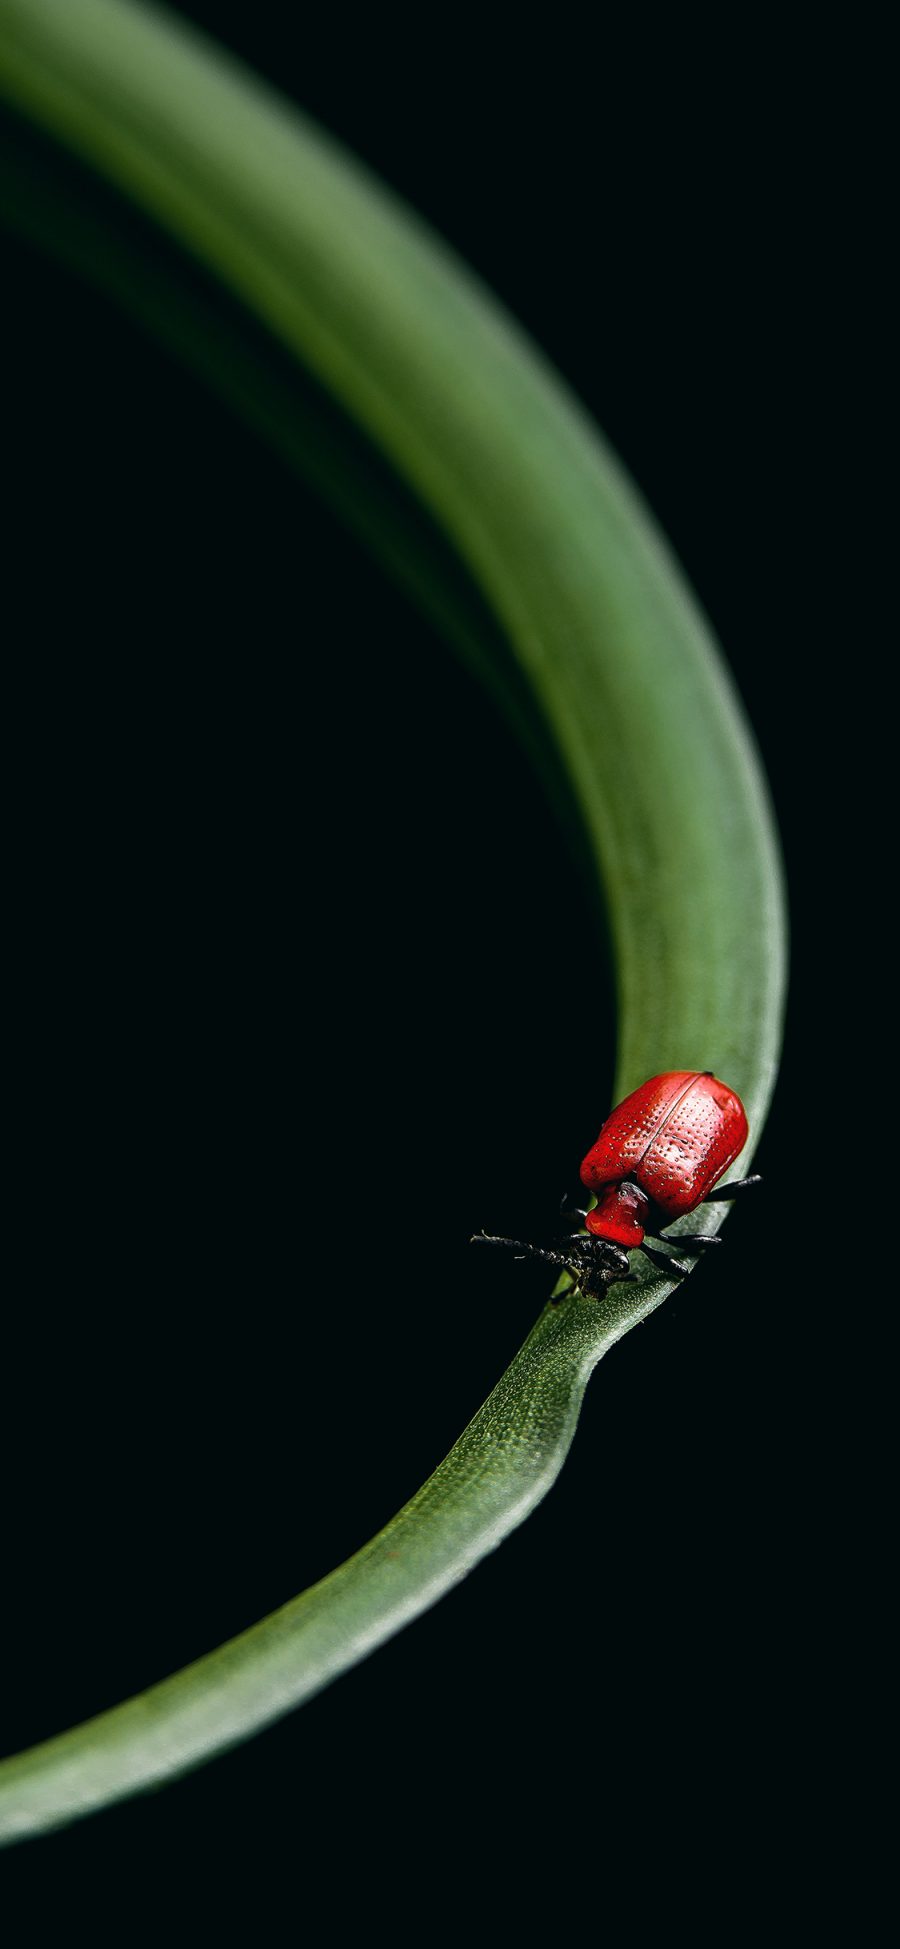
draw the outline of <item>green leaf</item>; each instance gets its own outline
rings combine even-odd
[[[499,628],[477,642],[505,695],[523,698],[522,718],[565,778],[611,925],[619,993],[618,1096],[662,1068],[712,1068],[742,1093],[757,1140],[771,1093],[778,1053],[785,966],[783,899],[776,838],[756,752],[708,628],[636,492],[592,425],[531,344],[451,254],[356,164],[264,87],[166,14],[120,0],[0,0],[0,83],[11,102],[125,191],[222,280],[332,394],[429,510],[483,595]],[[543,1314],[519,1355],[439,1469],[385,1530],[338,1570],[251,1630],[135,1699],[0,1766],[0,1836],[32,1834],[174,1775],[237,1742],[319,1689],[433,1602],[527,1515],[555,1479],[571,1440],[587,1378],[605,1350],[664,1299],[671,1284],[642,1270],[639,1285],[615,1287],[601,1304],[569,1298]],[[444,585],[436,596],[458,638],[467,635]]]

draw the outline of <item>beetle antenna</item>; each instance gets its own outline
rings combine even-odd
[[[505,1237],[490,1235],[482,1232],[472,1236],[470,1243],[485,1243],[513,1250],[521,1257],[535,1257],[551,1264],[563,1267],[569,1265],[565,1255],[555,1250],[542,1248],[529,1243]]]

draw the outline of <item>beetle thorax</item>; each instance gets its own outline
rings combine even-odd
[[[637,1184],[627,1179],[604,1188],[600,1193],[596,1206],[588,1212],[585,1220],[588,1231],[595,1237],[610,1241],[627,1249],[641,1245],[650,1212],[650,1200]]]

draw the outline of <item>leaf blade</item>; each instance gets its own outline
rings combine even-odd
[[[776,840],[757,758],[705,624],[635,492],[578,406],[524,338],[452,256],[323,137],[189,33],[149,9],[75,0],[65,9],[1,0],[0,67],[12,97],[121,185],[206,262],[327,385],[432,509],[486,595],[543,713],[576,796],[612,921],[620,990],[619,1094],[662,1067],[714,1067],[742,1092],[757,1137],[775,1074],[784,976],[782,897]],[[35,1832],[198,1763],[299,1702],[423,1609],[520,1522],[554,1479],[569,1446],[587,1376],[611,1343],[666,1296],[663,1280],[611,1292],[601,1307],[570,1302],[545,1315],[473,1423],[419,1494],[362,1552],[281,1611],[160,1686],[0,1768],[0,1832]]]

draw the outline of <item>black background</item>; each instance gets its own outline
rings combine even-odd
[[[18,516],[10,568],[25,625],[11,683],[12,834],[26,869],[10,895],[15,991],[7,1499],[13,1689],[9,1750],[104,1707],[218,1643],[324,1573],[381,1525],[438,1461],[519,1345],[547,1290],[535,1268],[477,1263],[465,1240],[477,1225],[540,1234],[608,1107],[615,1029],[576,869],[507,730],[427,626],[305,489],[172,360],[91,290],[12,243],[10,449]],[[595,414],[657,513],[721,639],[762,748],[785,844],[795,933],[784,1075],[758,1159],[766,1190],[729,1222],[726,1250],[600,1367],[562,1478],[526,1526],[437,1608],[291,1719],[190,1780],[22,1851],[65,1876],[124,1862],[142,1887],[154,1862],[288,1863],[306,1889],[398,1919],[412,1862],[464,1909],[483,1869],[545,1858],[574,1817],[641,1925],[646,1850],[661,1894],[729,1921],[806,1851],[808,1789],[819,1762],[820,1616],[837,1597],[819,1549],[824,1477],[838,1549],[846,1514],[808,1419],[818,1359],[780,1260],[805,1222],[792,1182],[813,1062],[830,1008],[821,965],[831,863],[825,761],[837,739],[833,685],[854,609],[842,571],[861,491],[842,496],[835,444],[852,456],[868,414],[848,336],[865,318],[856,218],[875,160],[858,108],[867,49],[724,41],[646,20],[627,34],[558,17],[511,37],[440,15],[411,34],[392,19],[304,18],[275,3],[232,9],[210,2],[180,9],[217,33],[373,165],[483,274]]]

